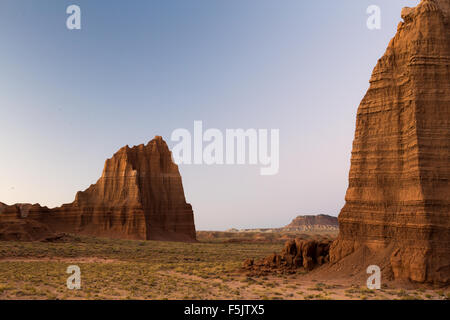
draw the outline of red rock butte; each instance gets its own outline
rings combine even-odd
[[[10,206],[0,205],[0,227],[7,225],[10,229],[3,230],[3,234],[10,233],[9,239],[27,240],[36,239],[37,235],[21,234],[21,230],[12,229],[21,220],[27,222],[39,223],[44,231],[48,226],[52,231],[124,239],[184,241],[196,241],[196,234],[192,206],[186,202],[181,177],[177,166],[172,160],[172,155],[165,141],[160,137],[156,137],[146,145],[141,145],[131,148],[127,146],[123,147],[110,159],[106,161],[101,178],[93,185],[83,192],[78,192],[73,203],[64,205],[58,208],[50,209],[36,205],[16,205]]]
[[[390,43],[385,54],[378,62],[373,72],[369,89],[358,108],[346,202],[339,216],[340,233],[330,250],[330,259],[334,264],[368,249],[385,257],[394,279],[406,279],[416,282],[441,283],[448,284],[450,280],[450,73],[450,0],[423,0],[416,8],[404,8],[401,15],[404,21],[399,24],[397,33]]]

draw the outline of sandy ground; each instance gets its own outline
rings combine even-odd
[[[0,242],[0,299],[88,299],[209,300],[224,299],[231,300],[244,299],[267,300],[277,299],[294,300],[329,299],[337,300],[388,299],[444,300],[450,298],[450,287],[434,287],[394,282],[382,276],[381,290],[369,290],[366,285],[367,275],[362,267],[373,259],[370,255],[366,255],[367,262],[349,261],[349,265],[325,265],[310,272],[302,270],[286,273],[269,273],[255,274],[242,268],[244,260],[248,258],[260,259],[275,252],[280,252],[283,247],[283,243],[266,242],[234,243],[216,241],[193,243],[178,243],[150,241],[117,240],[70,236],[64,242],[54,243],[28,242]],[[71,265],[77,265],[81,268],[82,286],[81,290],[69,290],[66,283],[68,276],[66,268]]]
[[[207,288],[206,292],[201,296],[200,300],[213,299],[230,299],[230,293],[234,294],[233,299],[264,300],[280,299],[299,300],[399,300],[405,299],[424,300],[441,300],[448,299],[449,288],[421,288],[399,289],[397,284],[393,282],[385,282],[380,290],[369,290],[360,280],[352,279],[335,279],[319,277],[321,273],[272,275],[250,276],[242,270],[230,275],[226,281],[226,288],[223,287],[224,280],[220,278],[214,279],[202,277],[171,270],[166,271],[162,270],[157,273],[158,277],[175,279],[179,283],[188,283]],[[73,264],[92,263],[98,266],[109,264],[127,264],[127,262],[114,259],[107,259],[92,257],[80,257],[76,258],[0,258],[0,271],[2,264],[7,262],[28,264],[33,263],[56,263]],[[117,287],[115,297],[102,297],[108,299],[130,299],[129,291]],[[14,299],[50,298],[47,296],[35,297],[12,294],[1,298]],[[171,296],[161,296],[160,299],[183,299],[178,293]],[[53,299],[63,299],[68,298],[63,294],[55,294]],[[90,299],[90,297],[76,296],[75,299]],[[145,297],[131,297],[131,299],[145,299]],[[46,289],[51,290],[51,286],[43,285]]]

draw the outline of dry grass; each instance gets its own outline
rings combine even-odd
[[[301,272],[291,275],[268,275],[256,278],[250,277],[241,270],[242,262],[248,258],[258,259],[281,250],[284,245],[280,242],[223,242],[217,240],[206,242],[190,243],[114,240],[75,236],[69,236],[65,242],[53,243],[0,242],[0,299],[344,299],[445,299],[450,294],[446,291],[423,290],[419,291],[379,290],[373,291],[354,286],[350,288],[336,283],[325,283],[318,281],[305,279]],[[70,290],[66,288],[67,267],[74,264],[81,268],[82,290]]]

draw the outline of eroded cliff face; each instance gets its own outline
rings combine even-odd
[[[369,89],[358,108],[346,203],[339,216],[339,236],[330,249],[330,262],[337,262],[363,248],[383,252],[388,258],[395,278],[423,282],[449,283],[450,279],[450,63],[450,0],[424,0],[415,8],[407,8],[402,11],[403,22],[399,24],[397,33],[390,43],[385,54],[378,62],[373,72]]]
[[[192,206],[186,202],[181,178],[177,165],[173,163],[170,150],[161,137],[156,137],[146,145],[141,145],[131,148],[127,146],[122,148],[110,159],[106,161],[101,178],[93,185],[83,192],[78,192],[74,202],[55,209],[42,208],[38,205],[33,206],[26,218],[22,216],[21,209],[16,205],[5,208],[0,216],[0,221],[11,220],[11,216],[18,218],[32,219],[50,227],[53,231],[126,239],[157,240],[195,241],[196,236]]]

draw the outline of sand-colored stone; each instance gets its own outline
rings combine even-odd
[[[346,202],[339,216],[340,233],[337,241],[333,243],[330,254],[331,262],[337,262],[364,249],[385,254],[395,279],[406,279],[418,282],[450,283],[450,58],[450,0],[423,0],[417,7],[403,10],[402,14],[404,21],[399,24],[397,33],[390,43],[385,54],[378,62],[373,72],[369,89],[358,108]]]
[[[55,209],[42,208],[38,205],[15,205],[2,210],[0,221],[10,219],[12,215],[19,219],[31,219],[47,225],[54,231],[124,239],[195,241],[196,236],[192,206],[186,202],[180,174],[177,165],[173,162],[170,150],[161,137],[156,137],[146,145],[141,145],[131,148],[127,146],[122,148],[110,159],[106,161],[101,178],[93,185],[83,192],[78,192],[74,202]]]

